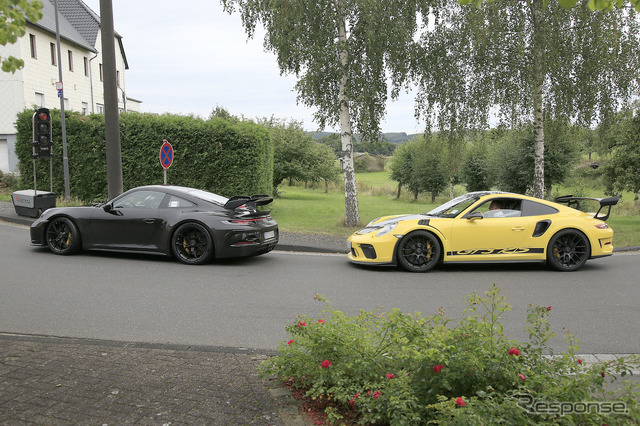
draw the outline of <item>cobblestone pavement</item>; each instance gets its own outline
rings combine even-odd
[[[77,423],[102,425],[127,423],[162,425],[200,424],[219,425],[304,425],[293,400],[273,380],[265,382],[258,375],[256,366],[269,355],[222,348],[197,348],[161,345],[144,345],[119,342],[28,336],[5,335],[0,335],[0,424],[7,425],[33,424],[58,425]]]

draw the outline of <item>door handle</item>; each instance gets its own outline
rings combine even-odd
[[[525,227],[523,226],[517,226],[512,228],[512,231],[524,231],[525,229]]]
[[[149,224],[153,224],[155,221],[155,219],[151,219],[147,218],[149,219],[142,219],[143,222]]]

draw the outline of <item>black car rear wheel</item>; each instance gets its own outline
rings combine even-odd
[[[580,269],[586,262],[590,255],[591,250],[588,238],[582,232],[571,229],[566,229],[557,233],[551,238],[547,250],[547,257],[548,265],[554,269],[560,271],[574,271]]]
[[[54,254],[67,255],[73,254],[79,251],[81,243],[80,234],[75,224],[69,219],[65,217],[59,217],[52,220],[47,227],[46,234],[46,239],[48,247]]]
[[[403,237],[398,246],[397,253],[398,263],[406,270],[412,272],[425,272],[430,270],[438,263],[441,253],[441,247],[437,238],[431,233],[424,231],[415,231]]]
[[[197,223],[186,223],[179,226],[172,237],[171,244],[173,254],[182,263],[194,265],[205,263],[211,259],[214,250],[212,238],[207,229],[203,226]]]

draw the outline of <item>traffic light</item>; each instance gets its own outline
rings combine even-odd
[[[51,122],[51,117],[49,109],[45,108],[38,108],[35,112],[32,119],[33,131],[33,154],[32,156],[34,159],[39,158],[52,158],[52,142],[51,133],[52,129]]]

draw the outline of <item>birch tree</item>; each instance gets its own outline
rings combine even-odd
[[[395,98],[404,87],[409,69],[409,58],[414,45],[413,38],[420,23],[417,0],[270,0],[221,0],[228,13],[239,12],[248,37],[254,37],[257,26],[261,25],[265,28],[264,48],[275,53],[281,73],[295,75],[298,79],[295,87],[299,102],[315,109],[314,119],[321,129],[327,126],[339,126],[341,135],[341,156],[345,187],[345,226],[357,226],[359,222],[358,202],[353,157],[353,133],[361,133],[365,138],[374,139],[379,137],[379,123],[384,116],[386,102],[389,96]]]
[[[568,10],[555,0],[516,0],[476,1],[477,7],[459,7],[453,0],[437,14],[435,27],[423,34],[417,68],[419,81],[418,112],[429,121],[437,122],[440,128],[466,128],[487,126],[493,106],[501,121],[514,128],[523,123],[533,123],[535,139],[535,159],[533,195],[543,199],[545,186],[544,177],[545,119],[567,119],[587,127],[618,110],[639,90],[640,51],[638,47],[639,27],[638,15],[631,7],[613,8],[607,13],[592,11],[585,0]]]
[[[24,0],[0,0],[0,45],[4,46],[16,43],[18,39],[24,35],[26,31],[25,26],[27,18],[30,22],[35,22],[42,18],[42,11],[43,3],[37,0],[32,1]],[[24,66],[24,61],[11,56],[4,58],[0,57],[2,71],[13,73]]]

